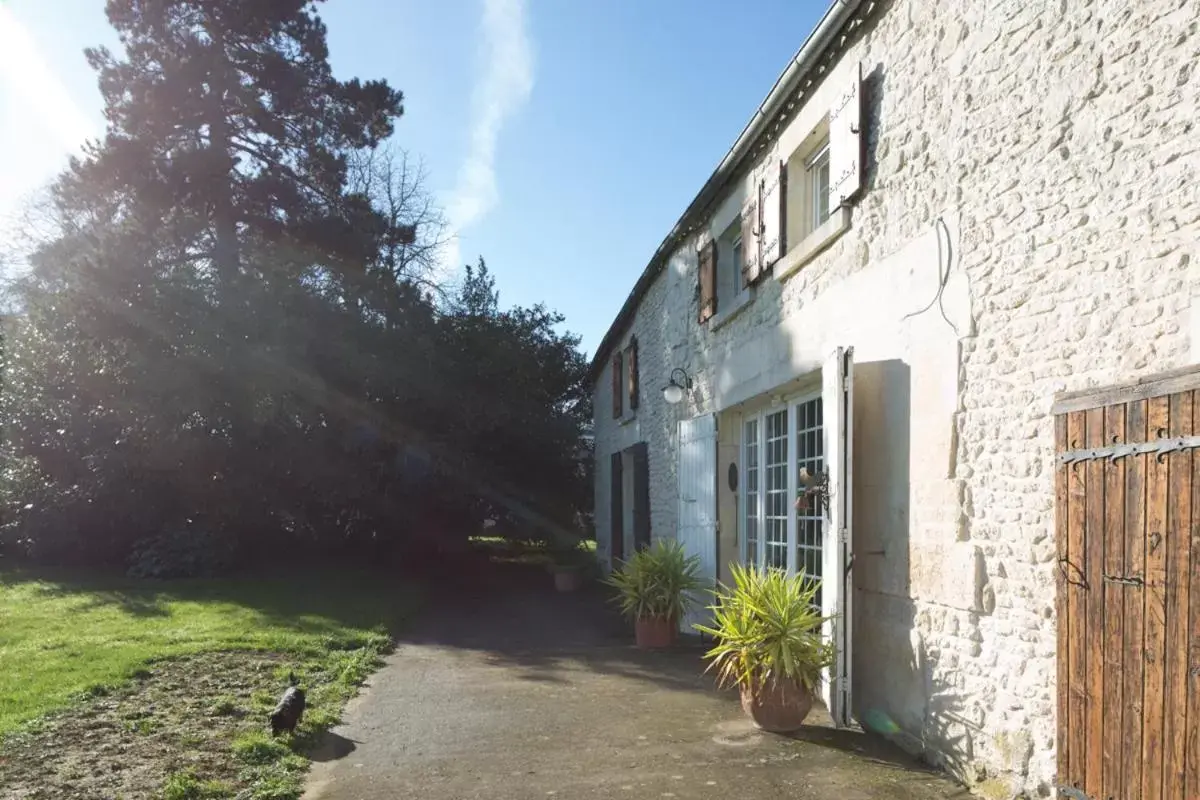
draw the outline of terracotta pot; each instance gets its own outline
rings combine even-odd
[[[554,580],[556,589],[560,592],[575,592],[582,586],[582,574],[578,569],[566,568],[554,569]]]
[[[661,617],[647,617],[635,619],[635,641],[638,647],[654,649],[670,647],[675,643],[677,636],[677,626],[674,619]]]
[[[792,733],[802,726],[814,703],[814,694],[795,681],[759,682],[752,686],[742,685],[740,690],[742,707],[758,728],[772,733]]]

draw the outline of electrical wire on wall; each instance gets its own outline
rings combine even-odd
[[[902,321],[918,316],[929,311],[936,303],[943,318],[956,334],[956,337],[960,335],[955,324],[949,318],[943,304],[943,293],[949,278],[952,259],[952,249],[950,232],[942,216],[939,216],[935,221],[935,233],[937,237],[938,251],[938,287],[934,298],[923,308],[918,311],[909,313],[902,317]],[[945,249],[946,255],[943,259],[942,229],[944,230],[946,240]]]

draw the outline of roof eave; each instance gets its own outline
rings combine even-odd
[[[853,18],[854,12],[867,0],[834,0],[797,51],[731,147],[650,259],[597,348],[588,372],[589,381],[594,382],[615,342],[636,311],[641,300],[664,267],[679,242],[691,232],[696,216],[710,205],[714,195],[722,189],[734,175],[766,127],[786,109],[786,101],[817,62],[828,45]]]

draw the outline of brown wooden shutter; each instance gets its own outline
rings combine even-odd
[[[717,254],[717,242],[713,240],[700,249],[699,256],[699,308],[698,319],[700,323],[704,323],[716,313],[717,307],[716,282]]]
[[[788,252],[787,235],[787,220],[788,172],[786,160],[781,160],[780,164],[779,185],[779,235],[778,258],[782,258]]]
[[[630,410],[636,410],[639,406],[640,401],[639,392],[638,355],[638,339],[633,336],[627,350],[628,388],[628,400]]]
[[[610,563],[615,569],[624,558],[624,531],[623,527],[624,517],[622,452],[615,452],[610,459]]]
[[[646,442],[639,442],[631,448],[633,467],[633,537],[635,550],[647,549],[651,543],[651,534],[649,492],[648,447]]]
[[[741,220],[741,248],[742,256],[741,273],[743,280],[743,285],[751,285],[759,279],[761,261],[759,250],[759,214],[760,203],[757,198],[744,210]],[[759,193],[763,187],[760,181]]]
[[[618,419],[622,416],[623,410],[623,401],[624,385],[622,364],[623,362],[622,351],[618,351],[613,355],[612,366],[612,391],[613,417]]]

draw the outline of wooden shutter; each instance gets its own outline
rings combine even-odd
[[[787,160],[781,160],[779,172],[779,228],[778,235],[779,239],[778,252],[778,257],[782,258],[788,252],[787,231],[788,164]]]
[[[741,273],[744,285],[751,285],[759,279],[761,261],[759,255],[759,212],[760,204],[758,195],[762,187],[761,181],[754,198],[743,210],[741,221],[741,246],[742,258]]]
[[[610,459],[610,516],[610,562],[613,567],[617,567],[619,562],[624,559],[624,531],[623,472],[621,452],[615,452]]]
[[[713,240],[701,248],[699,255],[699,304],[698,321],[703,324],[716,313],[717,307],[716,282],[717,254],[717,242]]]
[[[829,210],[832,212],[855,197],[862,188],[863,145],[865,141],[862,128],[862,79],[860,62],[848,84],[836,98],[829,112],[830,142]]]
[[[651,534],[649,492],[648,447],[646,442],[639,442],[631,448],[633,467],[633,531],[634,549],[639,550],[649,547],[651,542]]]
[[[623,410],[623,394],[624,390],[623,371],[623,355],[622,351],[617,351],[613,356],[611,368],[612,370],[612,391],[613,417],[618,419],[622,416]]]
[[[761,219],[759,244],[760,258],[758,274],[760,278],[767,273],[778,259],[784,254],[783,245],[783,233],[785,226],[785,179],[786,161],[781,161],[778,169],[768,169],[767,173],[759,185],[759,206]]]
[[[630,410],[636,410],[639,406],[640,401],[638,365],[638,343],[637,338],[633,337],[627,349],[628,389],[628,403]]]

